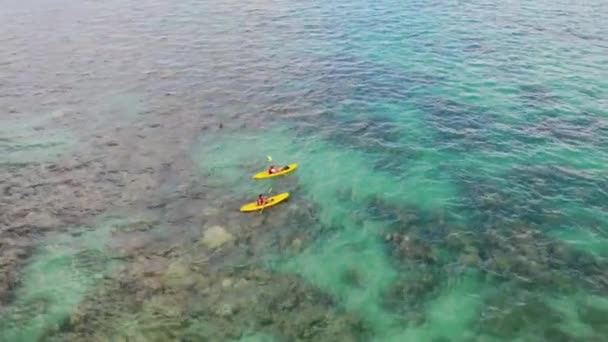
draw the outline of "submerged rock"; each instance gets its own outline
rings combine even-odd
[[[295,252],[300,252],[302,249],[302,243],[303,245],[302,239],[298,238],[296,238],[292,240],[290,248],[291,247],[294,251]]]
[[[215,312],[215,314],[222,318],[228,318],[234,314],[235,314],[236,310],[236,309],[233,305],[226,303],[225,303],[220,306],[219,306]]]
[[[481,258],[476,250],[473,252],[466,252],[462,254],[459,258],[459,262],[464,265],[466,265],[472,267],[476,267],[480,266],[481,262]]]
[[[222,281],[222,287],[227,288],[232,287],[233,283],[233,280],[231,278],[227,278]]]
[[[212,226],[206,230],[203,234],[202,243],[211,249],[219,247],[225,244],[234,240],[234,236],[230,233],[220,226]]]
[[[22,223],[25,225],[30,226],[41,229],[50,229],[58,227],[61,225],[61,221],[55,216],[47,212],[30,211],[24,218]]]
[[[171,263],[166,271],[162,276],[162,283],[165,288],[176,290],[182,290],[193,287],[206,287],[208,284],[208,279],[203,275],[193,270],[186,264],[180,261],[176,261]]]

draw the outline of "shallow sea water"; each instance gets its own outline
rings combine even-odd
[[[363,1],[296,2],[289,0],[242,2],[81,1],[63,0],[17,2],[9,0],[0,3],[0,207],[0,340],[14,341],[603,341],[608,335],[608,38],[608,5],[601,1]],[[259,213],[244,215],[237,209],[260,193],[291,192],[290,201]],[[297,162],[300,168],[288,176],[255,183],[250,176],[268,166],[267,155],[277,164]]]

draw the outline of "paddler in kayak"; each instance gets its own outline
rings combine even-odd
[[[289,166],[285,166],[280,169],[279,169],[273,164],[269,166],[268,172],[269,174],[273,174],[278,172],[280,171],[284,171],[289,169]]]
[[[268,200],[266,196],[262,194],[259,194],[258,198],[256,202],[256,203],[258,206],[262,206],[268,203]]]

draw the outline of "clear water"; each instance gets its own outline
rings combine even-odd
[[[291,0],[202,2],[33,0],[28,2],[5,1],[0,7],[0,109],[0,186],[2,190],[0,225],[0,337],[10,341],[169,341],[602,341],[608,334],[608,176],[608,45],[607,4],[601,1],[433,1],[363,1],[296,2]],[[244,215],[237,209],[260,193],[291,192],[290,201],[259,213]],[[298,171],[278,179],[254,182],[250,176],[268,166],[267,155],[277,164],[299,162]]]

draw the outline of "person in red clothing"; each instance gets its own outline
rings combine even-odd
[[[289,166],[285,166],[280,169],[279,169],[273,164],[272,166],[271,164],[268,170],[268,173],[271,174],[272,174],[276,173],[280,171],[284,171],[289,169]]]
[[[273,164],[269,166],[268,172],[269,174],[273,174],[277,172],[278,172],[278,170],[274,164]]]
[[[260,206],[264,205],[268,203],[267,197],[262,194],[259,194],[258,198],[256,202],[258,206]]]

